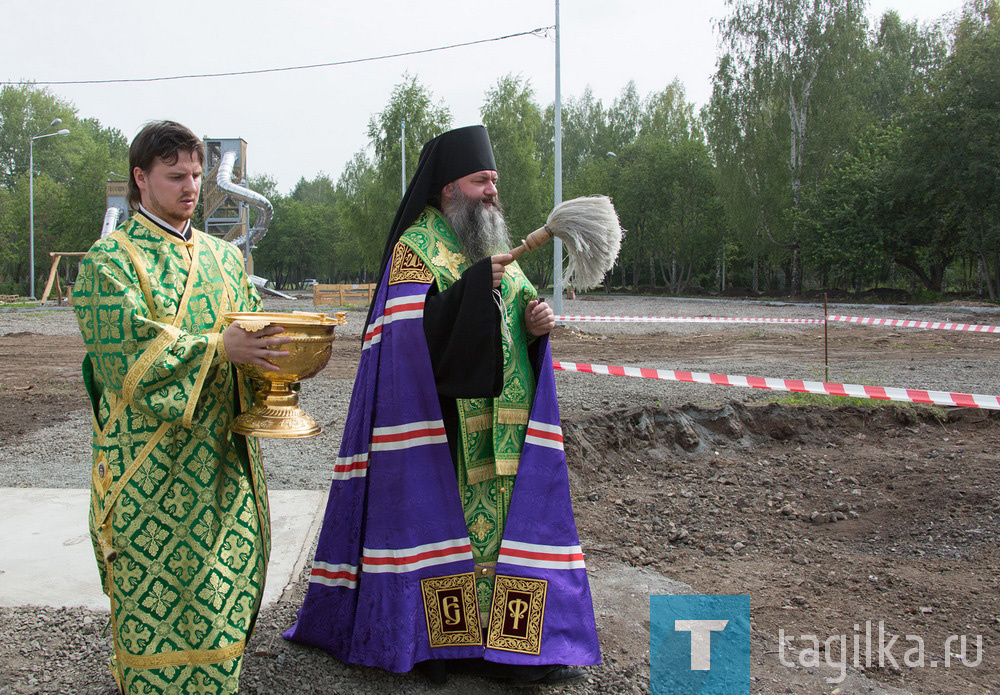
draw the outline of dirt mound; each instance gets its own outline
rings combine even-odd
[[[687,406],[669,409],[654,408],[622,409],[596,414],[566,418],[563,427],[568,457],[572,460],[605,461],[619,457],[621,453],[670,448],[676,453],[691,456],[719,456],[719,449],[748,451],[772,442],[794,441],[800,444],[827,444],[832,436],[840,437],[870,427],[886,431],[934,422],[990,419],[989,414],[956,410],[950,413],[891,404],[876,408],[864,408],[848,405],[835,408],[790,406],[776,403],[754,406],[731,403],[720,407]]]
[[[699,593],[753,595],[758,630],[775,638],[780,628],[793,635],[850,635],[854,625],[881,620],[892,634],[918,634],[939,657],[949,634],[982,635],[984,645],[1000,640],[1000,622],[996,619],[997,549],[1000,538],[1000,505],[994,455],[1000,436],[1000,414],[963,409],[947,410],[889,405],[873,408],[772,405],[626,409],[567,419],[562,423],[584,550],[652,569],[691,585]],[[920,692],[969,693],[997,682],[996,660],[974,668],[922,670]],[[913,687],[914,670],[885,668],[871,675],[901,687]]]

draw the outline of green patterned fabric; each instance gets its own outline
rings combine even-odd
[[[225,311],[258,311],[261,300],[244,272],[241,255],[234,246],[193,229],[189,243],[167,233],[139,214],[96,243],[82,261],[72,300],[87,350],[82,373],[93,408],[94,435],[90,530],[101,579],[111,605],[112,673],[124,693],[237,693],[243,649],[259,610],[271,542],[266,484],[257,440],[233,435],[228,428],[236,414],[252,404],[251,384],[227,362],[219,330]]]
[[[515,261],[508,266],[499,289],[505,310],[503,315],[508,335],[502,341],[504,386],[499,398],[461,399],[457,401],[461,440],[458,450],[457,470],[459,487],[475,563],[480,608],[484,615],[488,615],[493,589],[493,577],[527,425],[535,389],[535,380],[527,349],[529,337],[525,328],[524,317],[527,304],[537,297],[537,292]],[[449,288],[471,264],[465,257],[455,233],[442,213],[429,205],[399,240],[414,251],[433,274],[440,291]]]

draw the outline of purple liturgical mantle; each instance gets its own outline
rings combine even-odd
[[[383,276],[367,330],[307,594],[296,623],[284,637],[322,648],[343,662],[377,667],[394,672],[409,672],[415,663],[429,659],[482,658],[500,663],[590,665],[601,663],[590,591],[570,501],[568,480],[548,338],[542,338],[535,369],[538,383],[496,570],[498,576],[547,580],[539,654],[471,646],[431,646],[420,580],[474,572],[471,549],[422,325],[425,296],[430,285],[419,283],[388,284]]]

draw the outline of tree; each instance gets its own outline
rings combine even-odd
[[[483,123],[489,131],[499,176],[498,184],[500,198],[513,239],[520,239],[543,224],[551,207],[551,190],[541,175],[541,153],[536,148],[543,125],[541,109],[534,100],[534,91],[527,80],[510,75],[501,78],[486,94],[486,100],[480,111]],[[551,255],[540,251],[524,256],[520,264],[531,279],[545,285],[551,275]]]
[[[888,261],[901,262],[908,267],[913,267],[919,242],[916,235],[906,233],[905,224],[899,219],[895,181],[901,149],[902,130],[896,127],[872,127],[854,152],[845,154],[842,161],[819,189],[808,195],[800,212],[802,225],[809,233],[805,235],[804,249],[806,257],[820,269],[825,279],[824,287],[830,283],[853,287],[856,292],[865,284],[874,284],[885,270]]]
[[[904,23],[896,11],[890,10],[884,14],[872,39],[868,92],[868,106],[876,123],[886,124],[899,118],[907,107],[906,101],[913,98],[925,90],[931,74],[938,68],[947,50],[941,31],[936,27],[921,28],[917,22]]]
[[[817,185],[828,163],[847,147],[857,120],[854,91],[849,87],[860,79],[857,68],[865,48],[864,4],[862,0],[726,0],[732,12],[719,24],[725,51],[719,61],[710,108],[714,150],[719,160],[726,160],[728,175],[747,188],[736,200],[749,198],[758,210],[767,238],[790,253],[790,289],[797,294],[802,288],[801,237],[796,221],[804,187]]]
[[[344,196],[337,209],[345,237],[352,240],[366,272],[377,270],[385,239],[401,198],[402,148],[400,141],[405,121],[407,171],[412,172],[416,166],[421,144],[450,128],[451,116],[445,105],[434,105],[432,93],[412,76],[404,75],[403,82],[395,86],[387,108],[370,119],[368,133],[375,156],[370,160],[364,152],[357,153],[338,180],[338,188]]]
[[[49,265],[48,251],[85,251],[99,235],[106,205],[105,185],[111,171],[123,171],[127,165],[127,141],[119,131],[103,127],[96,119],[78,118],[76,108],[45,90],[28,85],[15,87],[9,85],[0,89],[0,190],[4,191],[4,204],[0,209],[0,247],[0,284],[8,290],[25,291],[30,273],[28,266],[29,194],[30,181],[28,170],[31,137],[46,131],[53,118],[62,118],[62,127],[70,129],[70,136],[50,138],[37,142],[34,148],[35,232],[35,277],[43,281]]]
[[[618,148],[618,152],[604,153],[589,160],[575,183],[577,187],[589,186],[613,195],[623,226],[627,229],[619,264],[631,274],[629,284],[637,288],[645,282],[654,287],[661,283],[671,292],[682,292],[704,268],[711,264],[712,248],[719,238],[717,198],[713,168],[699,123],[680,83],[675,81],[662,90],[647,97],[635,117],[637,128],[633,140]],[[615,107],[631,100],[626,98],[634,88],[631,84]]]
[[[991,299],[1000,294],[1000,108],[1000,85],[996,69],[1000,62],[1000,7],[996,0],[980,0],[969,5],[955,28],[953,48],[940,69],[933,74],[927,92],[915,101],[911,127],[907,130],[902,150],[904,154],[898,184],[903,193],[900,208],[917,230],[927,239],[931,255],[927,269],[912,268],[930,289],[940,291],[946,269],[962,248],[974,254],[987,274]]]

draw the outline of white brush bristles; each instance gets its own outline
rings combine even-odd
[[[566,244],[569,261],[564,276],[564,283],[582,291],[600,284],[606,274],[613,266],[620,250],[622,231],[616,210],[607,196],[599,195],[572,199],[557,205],[549,215],[546,224],[552,234]]]

